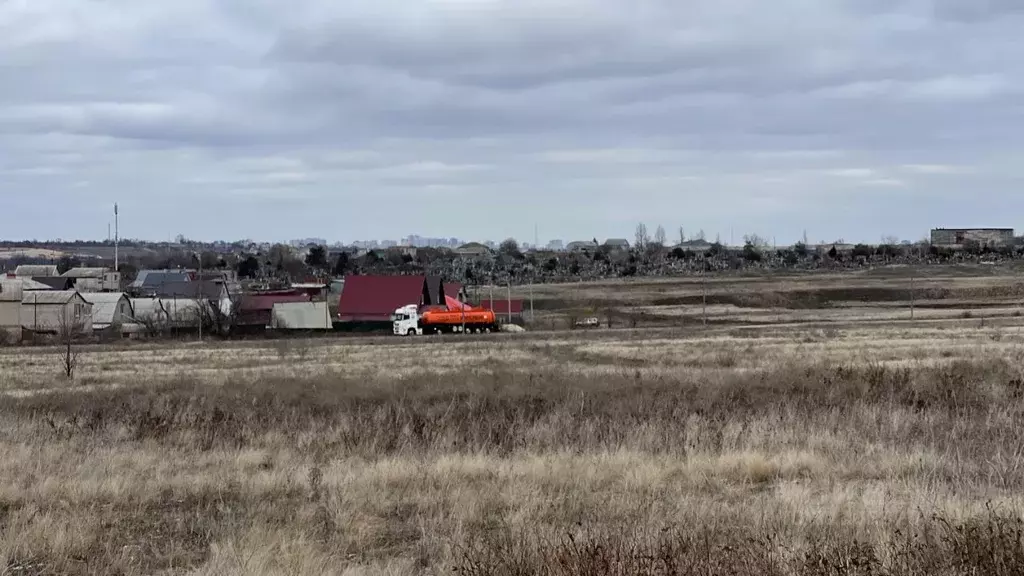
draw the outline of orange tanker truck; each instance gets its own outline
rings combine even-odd
[[[394,334],[411,336],[427,334],[452,333],[485,333],[496,332],[499,328],[495,314],[490,310],[470,308],[460,303],[461,308],[453,310],[451,304],[447,310],[435,309],[427,309],[421,312],[418,306],[413,304],[397,309],[392,317]]]

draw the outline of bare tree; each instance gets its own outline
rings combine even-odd
[[[756,248],[765,248],[769,246],[767,239],[761,237],[756,234],[750,234],[743,236],[743,244],[749,244]]]
[[[635,233],[635,247],[638,252],[644,252],[650,241],[650,237],[646,225],[642,222],[637,225]]]
[[[210,299],[200,290],[195,299],[197,320],[203,333],[211,335],[228,336],[238,327],[240,318],[242,294],[233,294],[225,288],[226,297],[216,301]]]
[[[57,334],[60,347],[59,356],[62,371],[67,379],[73,379],[79,358],[79,353],[77,346],[82,335],[84,327],[80,314],[64,306],[58,318],[58,329]]]
[[[666,232],[664,228],[660,224],[656,230],[654,238],[654,242],[660,246],[665,246],[667,241]]]
[[[702,229],[698,232],[697,236],[697,240],[703,241],[706,240],[706,236],[704,230]],[[716,241],[717,243],[717,238]]]
[[[157,338],[166,335],[169,327],[165,319],[163,319],[157,314],[146,314],[134,317],[134,322],[142,327],[142,331],[148,338]]]
[[[881,244],[883,245],[896,246],[900,244],[900,241],[898,237],[894,235],[883,235],[881,239]]]
[[[679,238],[679,245],[681,246],[685,244],[686,240],[685,231],[684,229],[681,225],[678,230]]]

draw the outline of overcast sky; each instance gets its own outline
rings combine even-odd
[[[498,240],[511,235],[532,242],[535,224],[542,238],[632,237],[637,222],[664,226],[673,240],[679,228],[737,241],[747,232],[791,243],[806,231],[811,240],[877,241],[884,233],[917,240],[933,226],[1021,226],[1024,202],[1024,3],[1019,0],[378,0],[173,0],[0,0],[0,238],[105,238],[115,200],[121,204],[122,236],[161,240],[179,234],[202,239],[395,238],[412,233]]]

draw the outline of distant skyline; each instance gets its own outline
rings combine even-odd
[[[680,225],[737,242],[748,232],[790,244],[807,230],[811,239],[877,242],[884,234],[919,240],[933,227],[1020,227],[1013,219],[1024,212],[1024,61],[1024,9],[1012,0],[781,1],[653,0],[639,4],[608,0],[383,0],[376,2],[185,0],[179,2],[15,0],[0,3],[0,234],[14,238],[104,238],[115,201],[121,208],[121,236],[160,240],[180,234],[196,239],[253,238],[399,239],[413,231],[424,236],[532,241],[536,225],[542,239],[632,238],[636,222],[665,227],[671,239]]]
[[[272,244],[276,243],[298,246],[313,244],[328,246],[340,245],[367,248],[385,248],[403,246],[432,247],[445,247],[452,248],[474,242],[483,243],[494,248],[509,237],[461,238],[453,236],[440,236],[436,237],[412,234],[397,238],[383,238],[332,239],[321,237],[284,238],[194,238],[181,233],[165,238],[120,237],[125,242],[180,243],[184,242],[225,243],[249,242],[259,244]],[[1012,228],[1015,235],[1020,236],[1024,231],[1010,226],[935,226],[916,236],[902,236],[894,234],[884,234],[874,239],[838,236],[816,236],[805,230],[795,237],[786,236],[782,238],[756,233],[737,233],[734,229],[725,234],[711,233],[701,228],[682,228],[688,242],[699,239],[737,246],[743,245],[747,236],[756,236],[769,245],[786,246],[805,241],[809,244],[838,243],[878,245],[894,238],[901,243],[927,241],[933,228],[966,229],[979,228]],[[615,236],[591,235],[545,238],[538,235],[536,239],[511,237],[521,245],[547,247],[557,249],[575,241],[588,241],[596,239],[600,243],[612,239],[623,239],[635,244],[636,232],[635,226],[631,234]],[[0,237],[0,241],[72,242],[81,241],[93,242],[112,241],[112,236],[101,238],[82,238]],[[666,245],[678,245],[680,228],[674,230],[665,228]],[[658,226],[647,225],[648,240],[653,240],[656,235]]]
[[[452,248],[471,243],[480,243],[496,249],[505,238],[478,238],[428,237],[417,235],[410,235],[397,240],[392,238],[332,239],[311,237],[286,239],[232,238],[207,239],[193,238],[180,234],[166,239],[121,238],[122,243],[139,242],[180,244],[186,242],[198,242],[206,244],[232,244],[240,242],[258,244],[282,244],[298,247],[310,245],[337,246],[352,246],[362,248],[387,248],[404,246],[427,247],[445,247]],[[627,236],[585,236],[573,238],[528,239],[514,238],[521,246],[546,248],[560,250],[571,242],[597,240],[600,245],[609,240],[626,239],[631,245],[635,243],[635,234]],[[930,230],[918,237],[902,237],[895,235],[888,235],[872,240],[838,237],[817,238],[807,234],[806,242],[813,245],[835,243],[878,245],[894,238],[901,243],[928,241]],[[686,230],[686,241],[704,240],[710,243],[719,242],[726,245],[740,246],[744,244],[747,234],[732,233],[727,235],[707,234],[706,229]],[[0,238],[2,242],[33,241],[43,243],[73,243],[78,241],[93,242],[113,241],[107,238]],[[789,246],[805,240],[803,233],[795,239],[784,239],[752,233],[768,245]],[[666,230],[666,246],[679,245],[679,229],[673,232]],[[653,241],[656,231],[656,226],[648,229],[649,241]],[[1015,235],[1020,235],[1022,231],[1014,229]]]

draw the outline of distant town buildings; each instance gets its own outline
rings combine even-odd
[[[311,245],[318,246],[323,246],[327,245],[327,240],[322,238],[305,238],[303,239],[298,239],[292,240],[288,243],[291,247],[296,248],[304,248]]]
[[[938,247],[961,249],[974,242],[980,247],[998,248],[1014,245],[1014,228],[938,228],[931,231],[931,245]]]
[[[463,242],[456,238],[437,238],[423,237],[416,235],[411,235],[401,240],[401,245],[414,247],[449,248],[451,249],[456,248]]]

